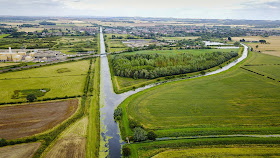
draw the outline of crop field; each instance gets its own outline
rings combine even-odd
[[[15,139],[24,137],[29,136],[40,133],[54,127],[75,113],[75,112],[78,107],[78,99],[72,99],[72,100],[52,102],[40,103],[29,104],[12,106],[6,106],[0,107],[0,126],[1,124],[0,133],[1,137],[7,139]]]
[[[269,44],[253,43],[246,43],[249,45],[255,50],[257,51],[261,51],[263,53],[272,55],[276,56],[280,56],[280,36],[261,37],[259,37],[261,36],[247,36],[243,37],[234,37],[231,39],[239,41],[241,39],[245,39],[247,41],[252,41],[267,40],[265,41]],[[258,48],[255,47],[258,45]]]
[[[51,150],[46,154],[46,158],[65,157],[85,157],[86,147],[86,138],[87,132],[88,118],[84,117],[66,129],[61,135],[58,141],[53,145]]]
[[[22,144],[10,146],[0,148],[0,157],[3,158],[28,158],[33,157],[34,154],[39,147],[40,147],[41,143],[39,142],[35,143]]]
[[[175,82],[161,85],[141,92],[129,98],[120,105],[127,110],[127,117],[134,120],[144,126],[145,129],[155,130],[159,137],[202,135],[240,134],[249,133],[257,134],[280,133],[279,118],[280,114],[280,110],[278,98],[280,98],[280,87],[279,82],[259,75],[240,68],[236,67],[228,71],[218,75],[211,76]],[[250,58],[241,66],[252,63],[264,61],[264,64],[271,56],[263,54],[251,53]],[[121,126],[122,130],[127,132],[128,136],[131,132],[127,124],[128,122],[124,120]],[[280,61],[280,57],[274,57],[273,61]]]
[[[214,156],[223,157],[224,155],[228,155],[225,157],[252,156],[259,156],[263,157],[268,156],[279,156],[279,138],[256,138],[237,137],[233,138],[215,138],[193,139],[182,139],[176,140],[156,141],[144,143],[134,143],[127,146],[131,149],[131,157],[138,157],[142,158],[155,157],[166,157],[167,155],[170,157],[213,157],[212,154],[218,154]],[[240,153],[240,155],[237,154]]]
[[[275,156],[279,156],[280,154],[280,146],[278,145],[267,146],[263,145],[250,145],[246,146],[227,146],[221,147],[215,148],[217,147],[205,148],[186,149],[182,150],[171,150],[165,151],[153,157],[156,158],[161,158],[182,157],[243,157],[241,156],[250,157],[258,157]]]
[[[4,67],[9,66],[18,65],[20,63],[0,63],[0,67]]]
[[[0,74],[0,89],[1,93],[0,94],[1,102],[22,101],[26,100],[25,98],[13,99],[15,92],[20,91],[34,89],[50,89],[43,97],[40,97],[37,99],[70,96],[82,95],[84,83],[86,78],[87,71],[89,66],[89,62],[90,61],[86,60],[81,61],[66,63],[38,68],[20,71],[15,72],[11,72]],[[67,71],[60,71],[63,69],[67,68]]]
[[[82,52],[93,51],[97,52],[97,38],[93,38],[92,36],[83,36],[81,37],[63,37],[59,39],[55,42],[58,42],[50,49],[52,49],[63,52],[64,53],[69,54],[78,52]]]

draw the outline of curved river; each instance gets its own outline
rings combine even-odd
[[[121,139],[118,124],[114,120],[113,116],[114,110],[118,105],[128,97],[140,91],[150,88],[161,83],[157,83],[145,86],[132,91],[124,92],[126,93],[118,94],[114,93],[109,66],[107,56],[105,50],[104,38],[103,37],[102,28],[100,28],[100,45],[101,57],[100,55],[101,60],[100,93],[100,103],[101,109],[100,107],[101,123],[100,121],[101,127],[101,136],[100,153],[100,157],[104,157],[117,158],[121,157],[121,145],[125,143]],[[207,73],[203,76],[207,76],[219,73],[227,70],[246,58],[248,51],[248,46],[241,44],[244,46],[244,50],[243,54],[240,58],[226,66],[222,68],[212,72]],[[173,80],[168,82],[175,81]],[[201,76],[196,77],[202,77]]]

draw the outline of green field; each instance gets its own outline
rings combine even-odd
[[[76,54],[76,52],[83,52],[92,51],[97,52],[97,38],[95,38],[92,36],[79,36],[77,37],[63,37],[57,40],[55,45],[50,49],[52,49],[63,52],[63,53],[70,54]]]
[[[115,92],[118,93],[124,92],[129,90],[153,83],[159,80],[165,80],[165,77],[158,78],[154,79],[135,79],[124,77],[123,77],[112,75],[112,79]],[[121,53],[121,55],[125,55],[144,54],[151,54],[160,53],[168,55],[168,54],[172,54],[177,53],[175,54],[185,53],[202,54],[207,53],[211,53],[219,51],[225,52],[238,51],[238,49],[202,49],[199,50],[195,49],[192,49],[188,50],[151,50],[141,51],[126,53]],[[191,76],[199,74],[199,72],[195,72],[193,73],[189,73],[186,75]],[[216,68],[212,68],[211,71],[218,69],[220,67],[214,67]],[[110,66],[111,70],[111,74],[114,74],[114,71],[112,70],[112,66]],[[228,64],[228,62],[225,63],[220,66],[222,66]],[[242,50],[241,48],[239,51],[239,55],[242,51]],[[111,55],[110,54],[109,59],[113,57],[113,55]],[[180,75],[176,76],[179,77],[180,77]],[[111,64],[111,62],[108,63]]]
[[[24,98],[16,99],[12,99],[13,94],[14,96],[14,91],[18,90],[39,89],[47,88],[51,90],[45,94],[42,98],[47,98],[62,97],[67,96],[82,95],[84,83],[86,78],[87,71],[89,66],[89,60],[82,60],[84,61],[73,62],[44,67],[14,72],[5,73],[0,75],[0,89],[1,93],[0,94],[1,102],[21,101],[25,100]],[[59,73],[58,70],[62,68],[66,68],[70,70],[70,72]]]
[[[119,52],[124,51],[128,49],[128,47],[123,44],[122,41],[126,39],[125,38],[127,38],[128,35],[126,34],[106,34],[107,37],[105,37],[106,39],[107,51],[108,53],[115,52]],[[123,38],[124,39],[111,39],[112,35],[118,36],[122,36]]]
[[[158,39],[169,40],[183,40],[183,39],[187,40],[192,39],[196,39],[200,37],[198,36],[190,36],[186,37],[162,37]]]
[[[251,146],[240,146],[242,147],[236,146],[230,147],[228,146],[216,148],[215,147],[207,148],[201,148],[177,150],[173,150],[165,151],[155,156],[154,158],[161,158],[180,157],[241,157],[243,156],[248,157],[252,157],[252,156],[256,157],[275,156],[279,156],[280,154],[280,147],[275,145],[277,147],[271,146],[259,146],[253,145]]]
[[[10,35],[11,34],[1,34],[0,37],[0,39],[6,37]]]
[[[239,49],[188,49],[186,50],[152,50],[138,51],[134,52],[122,53],[122,55],[140,54],[148,54],[153,53],[151,54],[160,53],[167,54],[171,54],[178,53],[176,54],[183,53],[187,53],[202,54],[206,53],[221,52],[227,52],[236,51]]]
[[[258,156],[262,157],[271,156],[279,156],[279,144],[280,138],[258,138],[238,137],[233,138],[215,138],[193,139],[170,140],[164,141],[158,141],[142,143],[137,143],[129,144],[128,146],[131,150],[131,157],[135,157],[147,158],[155,156],[156,158],[161,157],[197,157],[233,157],[243,156],[247,157]]]
[[[280,86],[278,81],[274,81],[267,78],[239,68],[239,65],[226,72],[216,75],[194,79],[186,80],[165,84],[140,92],[124,101],[121,105],[126,111],[121,125],[121,129],[123,136],[133,134],[128,125],[127,118],[133,119],[143,125],[145,129],[155,130],[159,137],[188,136],[193,135],[212,135],[235,134],[244,134],[248,133],[259,134],[263,134],[280,133],[279,119],[280,113],[279,101],[280,95]],[[271,57],[263,54],[250,53],[250,59],[241,65],[259,62],[266,60],[265,62],[275,62],[280,60],[278,57],[271,58],[271,61],[266,61]]]

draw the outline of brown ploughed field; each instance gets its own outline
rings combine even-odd
[[[79,101],[75,99],[70,100],[54,102],[38,103],[21,105],[0,107],[0,138],[11,139],[15,139],[34,135],[45,131],[56,126],[68,118],[75,113],[78,107]]]

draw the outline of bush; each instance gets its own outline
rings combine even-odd
[[[129,147],[125,146],[127,147],[123,147],[122,150],[122,155],[125,156],[130,156],[131,155],[131,151]]]
[[[149,131],[151,132],[148,132],[147,137],[150,141],[151,140],[155,141],[157,137],[157,136],[153,131]]]
[[[116,120],[120,120],[122,115],[122,108],[121,107],[117,107],[119,108],[115,109],[114,114],[114,119]]]
[[[137,127],[142,127],[139,123],[132,119],[129,119],[129,125],[131,129],[133,129]]]
[[[134,130],[133,140],[136,142],[139,142],[147,140],[147,133],[144,129],[140,127],[136,127]]]

